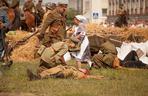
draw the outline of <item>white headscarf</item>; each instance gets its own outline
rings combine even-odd
[[[75,18],[77,18],[80,22],[84,24],[88,23],[88,22],[87,18],[81,15],[76,15]]]

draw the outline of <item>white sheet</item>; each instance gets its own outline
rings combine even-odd
[[[124,59],[130,51],[134,50],[137,51],[135,50],[140,49],[144,52],[143,56],[140,57],[139,60],[146,64],[148,64],[148,56],[147,58],[148,52],[148,41],[147,41],[143,43],[134,43],[136,42],[132,43],[125,43],[124,41],[120,48],[118,46],[117,50],[118,52],[117,57],[122,60],[124,60]]]

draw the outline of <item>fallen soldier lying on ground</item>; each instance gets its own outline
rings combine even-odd
[[[83,69],[79,70],[72,66],[67,66],[59,65],[57,66],[43,71],[37,75],[34,75],[28,68],[27,73],[30,81],[35,80],[41,79],[52,78],[67,78],[80,79],[84,79],[89,78],[98,79],[98,80],[104,77],[105,76],[95,76],[89,75],[89,71],[85,69]]]

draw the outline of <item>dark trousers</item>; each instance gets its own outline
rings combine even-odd
[[[20,28],[20,23],[21,25],[20,20],[20,12],[16,9],[14,9],[15,17],[13,22],[12,23],[10,30],[16,30]]]
[[[136,52],[135,51],[131,51],[125,58],[122,62],[122,66],[124,67],[135,68],[145,68],[146,64],[145,64],[140,61],[139,60],[139,59]]]
[[[1,58],[4,48],[4,40],[3,42],[4,38],[4,35],[2,30],[0,28],[0,56]]]

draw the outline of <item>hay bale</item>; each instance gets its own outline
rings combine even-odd
[[[38,43],[39,45],[39,41],[37,37],[35,36],[34,36],[31,38],[27,41],[26,41],[24,45],[21,45],[15,48],[14,49],[11,56],[12,60],[17,61],[30,61],[35,59],[35,54],[37,50],[36,46],[37,46]],[[11,42],[18,41],[23,38],[30,35],[31,34],[27,32],[17,31],[15,35],[7,35],[7,39],[11,41]]]

